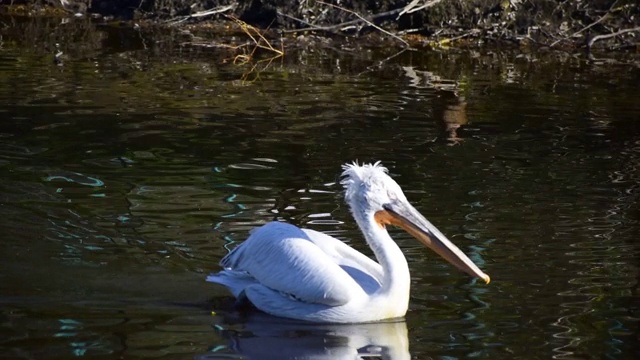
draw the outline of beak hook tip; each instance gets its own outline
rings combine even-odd
[[[488,286],[488,284],[489,284],[491,280],[489,276],[487,274],[483,274],[484,276],[482,278]]]

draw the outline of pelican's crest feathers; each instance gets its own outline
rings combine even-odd
[[[345,197],[347,201],[364,186],[370,185],[378,179],[384,178],[388,178],[388,169],[382,165],[380,160],[374,163],[363,163],[361,166],[356,160],[352,163],[347,163],[342,166],[343,171],[341,175],[342,179],[340,182],[343,186],[345,190]]]
[[[361,166],[356,160],[352,163],[347,163],[342,166],[343,171],[341,175],[342,179],[340,182],[346,189],[355,183],[361,182],[365,182],[373,176],[380,175],[379,173],[388,174],[388,169],[381,164],[381,160],[372,164],[370,163],[363,163]]]

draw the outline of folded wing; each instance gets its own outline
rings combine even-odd
[[[221,260],[221,264],[225,270],[218,274],[208,277],[209,281],[221,283],[231,288],[237,297],[240,287],[260,284],[282,295],[303,302],[336,306],[344,305],[355,298],[374,290],[379,283],[382,271],[378,264],[338,240],[323,234],[309,230],[303,230],[287,223],[271,222],[255,230],[248,239]],[[235,290],[225,283],[234,278],[242,279],[243,285],[235,286]],[[225,280],[217,281],[218,277]]]

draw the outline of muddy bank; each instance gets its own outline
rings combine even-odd
[[[27,6],[26,14],[33,14],[42,9],[57,9],[76,16],[90,16],[104,20],[119,20],[193,28],[229,23],[229,16],[233,16],[256,28],[278,30],[277,35],[293,37],[316,35],[324,37],[361,37],[366,35],[388,40],[400,46],[452,46],[480,46],[491,44],[544,48],[548,47],[566,50],[580,49],[637,50],[640,42],[640,3],[634,0],[559,1],[555,0],[480,0],[463,1],[445,0],[406,0],[371,2],[341,1],[339,5],[321,1],[252,0],[246,1],[219,0],[41,0],[13,1]]]

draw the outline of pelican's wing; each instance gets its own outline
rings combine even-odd
[[[277,292],[305,302],[337,306],[345,304],[357,296],[365,296],[363,288],[337,263],[335,254],[328,254],[313,241],[305,231],[289,224],[277,222],[271,222],[253,231],[249,238],[221,260],[221,265],[225,268],[225,272],[242,272],[248,274],[258,283]],[[223,283],[216,280],[214,275],[211,281]],[[333,241],[339,241],[329,237]]]
[[[308,238],[345,271],[368,293],[372,293],[379,288],[383,277],[383,270],[379,263],[376,262],[343,242],[324,233],[308,229],[300,229],[307,234]]]

